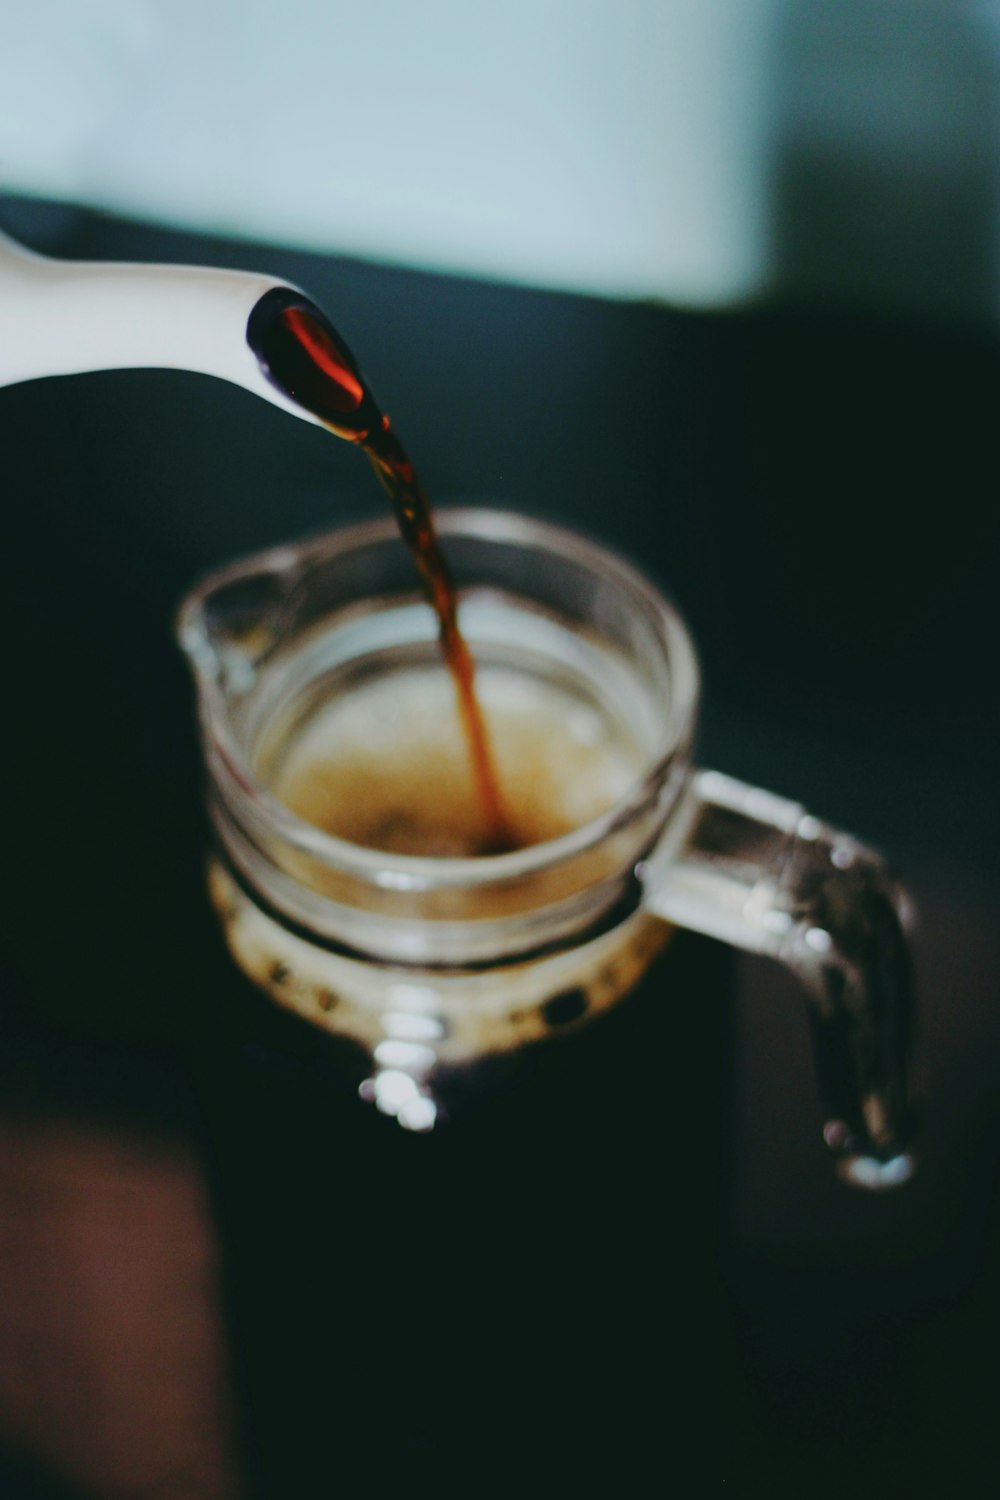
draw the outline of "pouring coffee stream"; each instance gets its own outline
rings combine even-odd
[[[909,961],[900,919],[906,905],[877,855],[805,814],[800,806],[687,764],[690,730],[681,728],[664,771],[660,840],[627,860],[620,879],[652,917],[776,959],[800,976],[809,999],[817,1072],[826,1110],[824,1136],[847,1180],[862,1187],[892,1187],[912,1175],[905,1070],[910,1011]],[[243,272],[183,266],[59,262],[29,253],[0,234],[0,386],[46,376],[125,368],[171,368],[202,372],[228,381],[361,447],[391,498],[400,532],[413,553],[425,592],[437,614],[439,638],[454,681],[482,814],[483,838],[475,854],[506,854],[513,842],[476,693],[473,661],[458,626],[455,596],[423,490],[403,448],[334,327],[309,297],[277,278]],[[233,576],[253,577],[253,566],[244,563],[194,592],[184,615],[187,647],[199,674],[198,643],[207,599]],[[575,538],[556,535],[547,569],[554,573],[582,550]],[[513,855],[474,863],[497,868],[488,877],[502,882]],[[500,536],[500,518],[493,518],[476,545]],[[596,565],[604,589],[622,570]],[[201,689],[223,704],[213,683]],[[693,716],[696,684],[685,712]]]
[[[0,233],[0,386],[40,377],[109,369],[158,367],[195,371],[225,379],[363,448],[392,503],[400,533],[412,555],[425,593],[437,616],[442,655],[453,680],[483,821],[482,853],[500,852],[512,842],[487,729],[476,693],[474,663],[458,624],[456,593],[437,538],[429,504],[412,463],[360,373],[357,363],[321,309],[302,293],[275,278],[244,272],[184,266],[59,261],[31,253]]]
[[[456,592],[434,526],[430,505],[409,457],[369,389],[350,351],[317,306],[293,292],[276,287],[259,299],[248,320],[247,340],[269,379],[291,399],[310,410],[330,431],[362,448],[391,501],[401,536],[409,549],[426,594],[437,617],[442,654],[453,681],[484,825],[481,853],[497,853],[514,846],[489,739],[476,689],[474,662],[458,624]]]

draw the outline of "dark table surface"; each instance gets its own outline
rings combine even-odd
[[[920,1018],[914,1069],[921,1114],[919,1176],[897,1193],[866,1197],[836,1182],[820,1138],[802,1003],[790,978],[756,959],[726,961],[732,980],[689,1002],[725,1006],[722,1207],[712,1237],[726,1314],[719,1340],[720,1381],[699,1404],[707,1476],[779,1493],[955,1492],[992,1463],[1000,1246],[997,1211],[1000,928],[997,788],[995,415],[1000,397],[1000,350],[993,335],[971,328],[905,324],[828,308],[756,308],[707,316],[519,289],[172,233],[48,205],[0,199],[0,226],[46,253],[93,258],[189,261],[270,270],[305,287],[341,327],[440,502],[480,500],[559,520],[627,553],[679,602],[700,645],[706,688],[699,754],[706,763],[791,796],[887,850],[917,899]],[[148,371],[44,381],[0,391],[6,537],[8,870],[0,1087],[0,1495],[227,1496],[241,1493],[242,1383],[220,1296],[220,1246],[205,1169],[199,1104],[181,1060],[206,1001],[201,955],[214,940],[201,884],[204,831],[190,689],[170,632],[175,603],[204,568],[267,544],[382,511],[383,500],[358,453],[234,388],[184,373]],[[668,1359],[654,1374],[668,1410],[673,1378]],[[669,1163],[663,1165],[664,1214],[677,1213]]]

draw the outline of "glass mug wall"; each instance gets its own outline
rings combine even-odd
[[[234,960],[260,990],[316,1028],[354,1043],[363,1059],[360,1095],[411,1132],[439,1128],[485,1059],[513,1060],[540,1041],[601,1022],[637,985],[677,926],[786,963],[800,977],[809,1012],[826,1140],[845,1179],[864,1187],[892,1186],[910,1176],[904,1071],[911,998],[902,896],[873,852],[788,801],[691,763],[700,682],[693,647],[675,610],[645,579],[611,553],[566,531],[513,515],[478,509],[440,512],[439,529],[461,591],[460,622],[477,663],[478,685],[520,847],[498,855],[475,853],[475,798],[432,616],[392,521],[358,526],[236,563],[203,580],[180,609],[179,636],[195,673],[215,845],[210,886]]]

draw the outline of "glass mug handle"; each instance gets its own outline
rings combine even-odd
[[[817,1081],[825,1114],[824,1139],[836,1157],[839,1175],[856,1186],[876,1189],[896,1186],[911,1177],[915,1164],[909,1150],[905,1070],[913,1003],[911,964],[905,929],[913,909],[877,854],[806,813],[798,804],[709,770],[694,770],[659,846],[640,868],[648,909],[668,922],[781,961],[801,979],[806,993]]]

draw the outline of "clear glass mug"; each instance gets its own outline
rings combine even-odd
[[[437,524],[460,591],[460,624],[472,650],[489,720],[491,683],[519,689],[522,702],[558,704],[557,718],[579,720],[587,737],[629,747],[631,773],[609,804],[581,823],[512,852],[480,856],[388,852],[337,836],[300,817],[275,792],[282,768],[331,706],[388,681],[395,704],[442,672],[435,621],[392,520],[360,525],[234,563],[201,581],[179,610],[178,636],[194,671],[216,849],[210,865],[211,893],[236,962],[261,990],[311,1023],[361,1045],[372,1061],[361,1095],[414,1131],[435,1126],[451,1078],[481,1060],[585,1024],[625,998],[649,968],[675,925],[784,962],[800,977],[808,1005],[827,1142],[845,1179],[862,1187],[892,1187],[911,1175],[904,1068],[912,1000],[904,898],[876,854],[782,798],[691,764],[700,683],[696,657],[682,620],[654,586],[612,553],[565,530],[504,512],[441,510]],[[429,764],[428,794],[447,797]],[[386,734],[407,733],[406,713]]]

